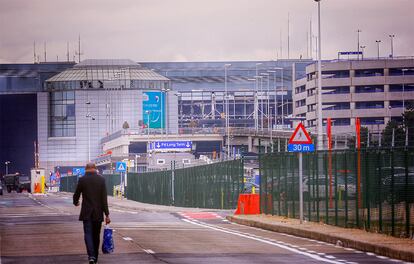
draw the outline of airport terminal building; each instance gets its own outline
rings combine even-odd
[[[59,166],[82,166],[89,160],[95,160],[105,154],[104,140],[120,133],[137,133],[143,136],[153,134],[179,134],[188,129],[225,127],[225,93],[227,88],[229,111],[229,123],[231,127],[263,129],[278,126],[290,126],[289,117],[292,113],[292,80],[305,76],[305,67],[313,61],[306,60],[251,61],[237,62],[151,62],[139,63],[129,60],[85,60],[80,63],[68,62],[48,62],[32,64],[0,64],[0,135],[0,162],[10,161],[9,172],[20,171],[27,173],[36,163],[50,172]],[[190,152],[207,152],[212,150],[220,152],[223,146],[221,140],[215,143],[194,144]],[[148,141],[131,150],[132,144],[127,151],[137,153],[147,153],[149,148]]]

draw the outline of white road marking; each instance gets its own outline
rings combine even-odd
[[[184,221],[191,224],[201,226],[217,231],[238,236],[257,241],[278,247],[301,255],[307,256],[313,259],[324,262],[337,264],[341,264],[343,263],[336,260],[334,260],[326,259],[314,254],[307,253],[294,248],[277,243],[273,242],[260,238],[255,237],[251,237],[250,235],[241,234],[225,228],[219,228],[202,223],[193,221],[187,219],[183,219],[183,221]]]

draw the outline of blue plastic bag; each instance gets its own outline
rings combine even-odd
[[[102,251],[104,254],[108,254],[113,253],[114,249],[113,235],[113,231],[109,226],[105,225],[104,229],[102,247]]]

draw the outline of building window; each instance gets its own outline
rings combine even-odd
[[[384,92],[384,86],[380,85],[367,85],[363,86],[356,86],[355,91],[357,93],[377,93]]]
[[[384,108],[384,102],[382,101],[370,101],[366,102],[356,102],[355,107],[357,109],[375,109]]]
[[[307,96],[312,96],[316,94],[316,88],[311,89],[307,90]]]
[[[49,137],[72,137],[76,135],[75,104],[75,91],[63,91],[61,92],[54,92],[50,93],[50,122]]]
[[[191,160],[189,159],[182,159],[182,163],[185,164],[191,164]]]
[[[404,71],[404,75],[414,75],[414,68],[390,68],[389,71],[389,75],[392,76],[402,76],[403,74],[403,69]]]
[[[350,109],[350,103],[348,102],[336,102],[332,103],[325,103],[321,104],[323,105],[322,109],[325,110],[341,110]]]
[[[332,126],[349,126],[350,124],[350,118],[332,118],[331,121]],[[323,122],[326,126],[326,118],[325,120],[324,118]]]
[[[295,104],[297,108],[298,107],[305,106],[306,104],[306,99],[303,99],[295,102],[297,103]]]
[[[389,86],[389,91],[392,92],[400,92],[405,91],[403,92],[411,91],[409,92],[414,91],[414,84],[404,84],[404,86],[401,84],[394,84]]]
[[[316,110],[316,104],[310,104],[312,105],[308,105],[308,106],[307,109],[308,107],[308,112],[311,112]]]
[[[306,88],[305,85],[300,86],[295,88],[295,93],[298,94],[304,92],[305,92]]]
[[[315,127],[316,125],[316,119],[312,119],[314,120],[308,120],[307,123],[308,121],[308,126],[306,127]]]
[[[339,71],[323,71],[322,73],[323,79],[330,78],[349,78],[350,76],[349,71],[347,70],[341,70]]]
[[[348,94],[350,92],[350,88],[347,86],[340,86],[336,87],[324,87],[322,88],[323,92],[321,93],[326,94]]]
[[[403,106],[403,101],[401,100],[392,100],[394,101],[390,101],[390,104],[391,108],[402,108]],[[404,105],[407,109],[407,106],[412,105],[414,105],[414,100],[406,100],[404,101]]]
[[[366,117],[364,118],[360,118],[361,125],[371,125],[384,124],[384,118],[382,117]]]
[[[384,74],[384,69],[363,69],[359,70],[355,70],[355,77],[368,77],[379,76],[383,76]]]

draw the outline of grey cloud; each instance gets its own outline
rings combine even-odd
[[[288,1],[274,0],[137,0],[120,1],[110,0],[71,1],[41,0],[0,0],[0,61],[19,62],[32,62],[32,41],[38,42],[38,53],[43,53],[43,42],[47,41],[48,59],[65,58],[66,42],[70,42],[72,55],[76,47],[78,34],[81,34],[84,58],[129,58],[139,61],[218,60],[275,59],[279,51],[280,35],[281,29],[283,34],[283,58],[287,56],[287,13],[291,16],[290,58],[297,58],[306,55],[306,35],[309,28],[309,19],[313,19],[313,30],[316,35],[316,5],[313,0],[292,0]],[[414,55],[413,34],[414,17],[410,13],[414,8],[414,1],[408,0],[346,0],[322,0],[323,57],[327,59],[335,58],[338,50],[356,50],[356,29],[362,29],[361,43],[367,46],[367,56],[376,56],[376,39],[382,39],[382,55],[389,53],[388,33],[395,33],[395,51],[397,55]]]

